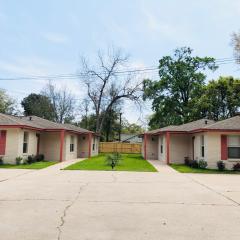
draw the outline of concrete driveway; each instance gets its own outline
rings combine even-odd
[[[113,172],[93,171],[59,171],[66,163],[58,164],[42,170],[28,170],[0,169],[0,228],[1,240],[52,240],[56,239],[67,240],[139,240],[180,239],[199,240],[216,239],[221,240],[240,239],[240,176],[232,175],[215,175],[181,174],[166,166],[161,166],[154,162],[159,169],[158,173]]]

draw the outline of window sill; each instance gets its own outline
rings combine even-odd
[[[230,162],[240,162],[240,158],[238,159],[234,159],[230,158],[232,159],[226,159]]]

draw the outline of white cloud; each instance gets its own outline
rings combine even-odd
[[[42,37],[45,39],[50,42],[60,44],[66,43],[68,41],[68,37],[62,34],[51,32],[47,32],[49,33],[44,33],[43,32]]]

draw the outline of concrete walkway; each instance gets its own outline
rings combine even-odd
[[[42,170],[30,171],[11,169],[0,169],[0,179],[6,179],[0,183],[0,227],[1,239],[8,240],[60,240],[151,240],[167,239],[176,240],[203,240],[213,239],[224,240],[240,239],[240,230],[239,226],[240,218],[240,176],[232,175],[181,174],[165,165],[161,165],[157,162],[152,162],[160,172],[156,173],[123,172],[99,171],[73,171],[59,170],[69,163],[62,163]]]

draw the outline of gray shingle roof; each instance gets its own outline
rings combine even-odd
[[[177,131],[192,131],[196,129],[203,128],[209,125],[211,125],[216,122],[215,121],[207,119],[202,119],[188,123],[184,124],[178,126]]]
[[[187,132],[192,131],[196,129],[203,128],[214,123],[216,123],[212,120],[206,119],[202,119],[188,123],[180,125],[172,125],[158,129],[146,132],[148,133],[146,134],[156,134],[161,132],[170,131],[174,131]]]
[[[58,130],[63,129],[70,131],[75,131],[81,133],[91,133],[91,131],[86,130],[70,124],[62,124],[53,122],[36,116],[21,117],[4,114],[0,113],[0,126],[3,125],[11,126],[12,125],[26,126],[40,129],[44,129],[49,130],[54,129]]]
[[[240,115],[236,115],[238,116],[235,116],[231,118],[229,118],[225,120],[219,121],[215,123],[208,126],[205,126],[204,129],[210,129],[217,130],[215,129],[224,130],[240,130]]]

